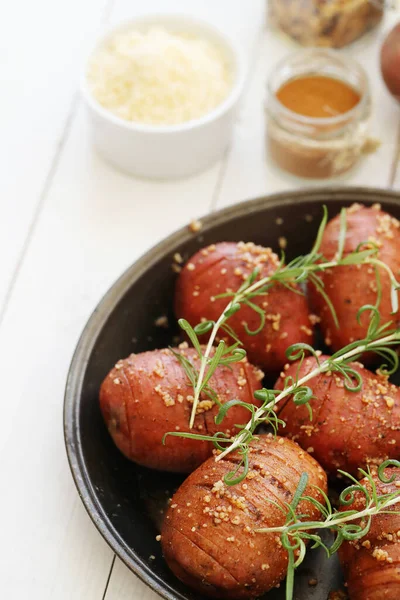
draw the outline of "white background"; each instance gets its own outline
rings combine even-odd
[[[66,459],[62,431],[62,408],[65,379],[74,347],[89,314],[108,287],[134,260],[163,237],[198,216],[248,198],[305,185],[279,172],[267,162],[264,149],[264,119],[262,106],[267,76],[276,61],[297,47],[285,38],[268,31],[265,26],[265,2],[258,0],[145,0],[52,0],[18,1],[3,3],[0,24],[0,344],[1,397],[0,474],[1,478],[0,597],[9,600],[126,600],[155,597],[112,553],[93,526],[74,488]],[[199,176],[181,182],[157,183],[135,180],[116,172],[97,156],[88,143],[85,116],[78,93],[79,74],[86,51],[103,26],[145,11],[188,11],[214,22],[241,41],[247,53],[250,70],[243,105],[235,130],[234,143],[220,163]],[[397,168],[400,108],[385,91],[378,70],[378,49],[386,31],[400,18],[399,13],[390,15],[378,31],[346,50],[364,64],[370,77],[374,99],[373,134],[383,142],[378,152],[367,157],[359,169],[339,183],[400,188],[400,172]]]

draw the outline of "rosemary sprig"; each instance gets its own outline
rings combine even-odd
[[[255,268],[236,292],[220,294],[218,298],[227,297],[231,298],[219,318],[215,321],[210,320],[192,327],[186,320],[180,319],[179,324],[188,336],[200,356],[200,369],[193,384],[194,398],[189,426],[193,427],[200,396],[206,390],[206,386],[219,364],[227,364],[242,360],[247,353],[240,346],[240,341],[227,323],[230,317],[241,309],[243,305],[248,306],[258,314],[260,319],[259,325],[255,330],[251,330],[245,325],[246,334],[257,335],[265,326],[265,311],[251,300],[257,297],[265,295],[272,286],[279,283],[288,287],[294,292],[301,293],[295,286],[309,280],[314,284],[324,298],[330,309],[337,327],[339,325],[334,308],[324,288],[324,284],[318,273],[344,265],[367,263],[384,268],[389,274],[391,283],[392,312],[397,312],[399,307],[397,291],[400,287],[391,270],[377,258],[379,248],[368,242],[369,248],[363,250],[363,244],[353,252],[343,256],[344,246],[347,228],[346,221],[346,210],[342,209],[340,217],[340,228],[338,250],[334,259],[329,261],[319,252],[328,218],[328,211],[324,206],[324,212],[314,245],[310,253],[296,258],[284,266],[284,254],[276,271],[268,276],[259,278],[259,270]],[[213,345],[221,329],[236,341],[230,348],[221,340],[214,355],[212,357]],[[204,353],[201,348],[198,336],[210,333]],[[190,381],[193,374],[190,367],[187,370]]]
[[[352,541],[361,539],[368,534],[374,516],[379,514],[394,513],[398,512],[389,509],[400,502],[400,489],[390,493],[379,493],[375,480],[370,470],[359,469],[361,475],[368,480],[365,484],[343,471],[338,471],[350,480],[352,484],[343,490],[339,498],[339,510],[333,508],[329,499],[323,490],[312,486],[319,491],[325,503],[323,503],[308,495],[303,495],[308,482],[308,477],[306,473],[302,474],[295,494],[290,504],[273,502],[287,517],[284,526],[257,529],[257,533],[280,533],[282,545],[288,552],[288,570],[286,582],[286,600],[293,600],[294,571],[302,562],[306,553],[306,545],[308,541],[314,542],[311,548],[323,547],[328,557],[332,556],[339,548],[344,541]],[[308,515],[296,514],[296,508],[301,501],[309,502],[317,509],[321,516],[322,521],[310,520]],[[384,472],[387,467],[400,467],[400,462],[396,460],[387,460],[380,465],[377,471],[377,476],[382,483],[389,484],[394,480],[394,476],[387,478]],[[360,494],[365,506],[362,510],[350,509],[342,509],[353,504],[356,494]],[[333,532],[334,536],[333,542],[329,545],[324,542],[318,531],[329,530]]]
[[[366,338],[352,343],[337,352],[324,361],[320,362],[318,354],[311,346],[301,343],[292,345],[286,352],[288,359],[303,361],[308,352],[316,358],[317,366],[303,377],[294,379],[288,376],[285,380],[283,391],[262,389],[256,392],[256,397],[262,400],[268,401],[267,407],[263,405],[254,411],[252,418],[223,452],[216,457],[217,462],[222,459],[237,448],[243,456],[249,451],[248,443],[253,437],[256,426],[261,423],[268,423],[268,418],[271,412],[271,408],[275,408],[278,403],[289,396],[293,396],[293,401],[298,404],[308,404],[312,397],[312,389],[306,385],[311,379],[321,374],[329,372],[336,372],[344,376],[344,384],[347,390],[356,392],[361,389],[362,381],[358,372],[353,369],[350,363],[357,360],[366,352],[377,352],[386,362],[379,368],[382,374],[390,375],[398,369],[399,363],[399,357],[392,347],[400,342],[400,329],[389,330],[390,324],[379,325],[379,313],[377,307],[370,305],[366,305],[359,310],[358,320],[365,311],[370,311],[372,316]],[[271,399],[273,394],[273,406]],[[245,471],[242,478],[246,476]]]
[[[242,425],[243,442],[241,442],[242,460],[237,466],[234,471],[229,472],[225,477],[224,480],[227,485],[235,485],[244,479],[248,471],[248,454],[249,444],[255,437],[253,433],[259,424],[267,421],[276,435],[279,427],[286,426],[283,420],[279,419],[274,409],[275,403],[275,395],[279,393],[274,390],[262,390],[262,398],[263,417],[259,418],[257,407],[253,404],[240,401],[236,399],[231,400],[221,405],[218,413],[215,418],[216,425],[221,424],[227,412],[234,406],[240,406],[248,410],[251,414],[250,420],[251,426],[247,431]],[[225,452],[226,444],[233,444],[236,438],[229,436],[222,432],[218,432],[213,436],[187,432],[169,432],[164,435],[163,440],[163,445],[168,436],[180,437],[213,443],[216,449],[221,452]],[[258,392],[254,393],[258,398]]]
[[[217,462],[236,449],[241,456],[241,461],[233,473],[229,473],[224,480],[226,484],[233,485],[245,479],[248,471],[248,455],[250,448],[250,443],[255,437],[255,431],[260,424],[271,424],[276,434],[279,426],[284,427],[285,423],[277,417],[275,410],[278,403],[292,395],[295,404],[304,404],[308,407],[312,418],[312,408],[310,402],[313,396],[312,388],[307,385],[310,380],[321,374],[329,372],[338,372],[344,379],[344,385],[350,392],[356,392],[361,389],[362,381],[360,374],[354,369],[350,363],[357,360],[366,352],[375,352],[383,358],[384,362],[380,369],[380,373],[388,376],[394,373],[399,368],[399,357],[393,347],[400,342],[400,329],[389,330],[390,323],[380,326],[380,315],[376,306],[366,305],[360,309],[357,317],[360,321],[362,313],[367,311],[371,313],[371,318],[366,338],[350,344],[323,361],[319,361],[319,354],[309,345],[302,343],[295,344],[288,348],[286,353],[289,360],[299,361],[299,366],[296,377],[286,377],[282,391],[264,388],[255,392],[255,397],[263,403],[258,409],[253,403],[240,402],[241,406],[246,408],[250,412],[251,416],[247,424],[242,426],[237,425],[238,433],[232,437],[228,437],[220,431],[214,436],[206,436],[199,434],[180,432],[173,432],[166,434],[164,438],[170,435],[214,442],[215,447],[221,452],[215,457]],[[303,361],[309,353],[315,357],[317,365],[306,375],[300,378],[298,374]],[[217,424],[221,423],[228,410],[240,401],[232,400],[221,406],[215,420]]]

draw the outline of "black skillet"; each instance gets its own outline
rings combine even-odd
[[[330,218],[338,213],[341,207],[357,202],[369,205],[381,202],[383,209],[400,219],[400,195],[393,192],[363,188],[330,189],[287,192],[242,203],[205,217],[200,231],[193,233],[187,227],[176,232],[147,253],[128,269],[112,287],[98,305],[83,331],[71,364],[66,387],[64,414],[65,441],[72,474],[83,502],[95,525],[114,551],[132,571],[161,596],[169,600],[179,600],[199,598],[176,579],[164,563],[156,537],[165,501],[181,481],[179,477],[142,469],[127,461],[113,445],[101,418],[98,402],[98,391],[102,380],[117,360],[134,352],[168,346],[177,332],[172,307],[176,275],[171,268],[174,254],[178,252],[186,259],[202,246],[221,241],[250,241],[279,250],[278,239],[283,236],[288,240],[287,259],[309,252],[322,216],[322,205],[327,204]],[[340,568],[336,559],[326,560],[322,552],[311,551],[296,577],[295,600],[326,600],[330,591],[340,588],[342,584]],[[169,330],[154,326],[159,315],[167,315],[171,326]],[[267,594],[268,600],[284,599],[284,586]],[[314,579],[319,582],[312,587],[309,582]]]

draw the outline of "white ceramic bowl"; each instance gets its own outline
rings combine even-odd
[[[208,39],[219,45],[225,53],[233,73],[233,84],[230,92],[224,101],[213,110],[200,118],[176,125],[146,125],[123,120],[101,106],[90,92],[86,79],[87,62],[82,77],[81,87],[88,111],[91,137],[99,153],[117,168],[132,175],[155,179],[168,179],[185,177],[204,170],[221,158],[231,140],[239,101],[244,86],[245,69],[243,56],[239,46],[222,32],[212,25],[193,17],[180,15],[151,15],[138,17],[120,24],[109,30],[98,39],[90,55],[115,33],[132,29],[146,29],[150,26],[158,25],[175,32],[180,31]]]

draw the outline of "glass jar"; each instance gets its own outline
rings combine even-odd
[[[280,29],[304,46],[318,46],[339,48],[351,43],[378,24],[382,19],[385,8],[385,0],[268,0],[269,12],[269,22],[274,26]]]
[[[343,57],[333,50],[312,49],[294,53],[278,64],[270,77],[266,102],[267,136],[270,156],[279,167],[295,175],[306,178],[330,178],[346,172],[356,164],[363,153],[368,137],[369,119],[371,111],[371,104],[368,79],[366,73],[360,65],[347,57]],[[358,92],[359,100],[352,110],[330,117],[318,118],[301,115],[287,108],[277,99],[277,93],[285,83],[303,77],[318,75],[337,79]]]

